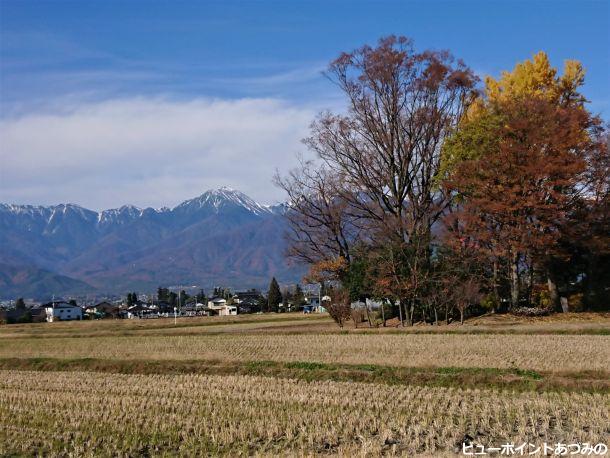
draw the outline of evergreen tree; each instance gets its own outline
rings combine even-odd
[[[168,288],[160,287],[159,287],[157,291],[157,298],[159,302],[163,301],[167,302],[169,298],[169,292]]]
[[[206,298],[205,293],[203,289],[200,289],[199,293],[196,296],[196,301],[199,303],[206,303]]]
[[[282,302],[282,296],[280,288],[277,281],[274,276],[270,283],[268,294],[268,302],[267,300],[268,307],[267,311],[277,312],[279,304]]]
[[[178,305],[178,296],[175,292],[171,291],[168,295],[168,301],[170,305],[170,306],[175,307]]]
[[[133,298],[132,293],[128,293],[127,296],[126,300],[126,304],[129,308],[130,307],[134,304],[134,302]]]
[[[179,299],[179,305],[182,306],[186,304],[189,298],[189,295],[183,290],[181,290],[179,294],[180,294]]]
[[[294,299],[294,304],[297,309],[304,306],[305,302],[305,296],[303,291],[300,285],[298,283],[296,286],[293,301]]]
[[[18,298],[15,304],[15,309],[21,312],[21,316],[18,317],[16,321],[19,323],[27,323],[32,322],[32,315],[30,310],[26,308],[25,302],[24,302],[23,298]]]

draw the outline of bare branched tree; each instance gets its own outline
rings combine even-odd
[[[288,195],[288,210],[285,214],[289,224],[288,240],[289,244],[288,256],[311,265],[330,260],[342,259],[349,264],[351,257],[351,248],[360,235],[347,210],[347,202],[342,198],[346,194],[341,188],[341,182],[326,168],[318,166],[310,161],[301,161],[300,166],[292,171],[285,178],[276,173],[275,181]]]
[[[323,113],[313,122],[311,133],[304,143],[319,156],[323,167],[314,167],[312,163],[304,163],[286,178],[277,177],[276,182],[289,194],[291,206],[288,216],[292,232],[290,236],[291,256],[311,264],[335,257],[344,257],[349,268],[354,243],[365,243],[370,250],[379,250],[384,265],[379,270],[382,291],[402,303],[406,313],[406,304],[413,304],[420,288],[419,276],[424,275],[431,251],[432,229],[450,203],[450,198],[438,184],[441,165],[441,148],[445,139],[453,132],[474,97],[477,79],[469,68],[446,52],[415,52],[408,38],[390,36],[379,41],[377,47],[365,46],[350,53],[344,53],[331,63],[326,74],[346,95],[349,107],[345,115]],[[412,319],[412,308],[406,319]]]
[[[323,114],[313,123],[312,132],[306,143],[344,183],[343,189],[348,191],[343,197],[350,205],[349,212],[378,237],[390,227],[401,240],[408,242],[414,237],[429,236],[431,226],[438,220],[450,200],[437,185],[443,141],[455,128],[473,97],[476,77],[461,61],[456,62],[448,52],[415,52],[409,39],[392,36],[381,40],[376,48],[365,46],[351,53],[344,53],[330,65],[327,75],[347,96],[349,109],[346,115]]]

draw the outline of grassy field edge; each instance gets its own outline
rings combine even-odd
[[[267,361],[234,362],[218,361],[114,360],[92,358],[82,358],[66,359],[46,358],[0,358],[0,370],[55,371],[82,371],[127,374],[195,374],[218,375],[253,375],[269,377],[298,379],[311,382],[323,380],[437,387],[470,388],[521,391],[556,391],[565,392],[610,393],[610,373],[606,371],[580,371],[550,372],[526,370],[517,368],[406,367],[368,365],[330,364],[306,361],[283,362]]]

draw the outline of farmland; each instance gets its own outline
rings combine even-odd
[[[20,325],[0,328],[0,455],[193,455],[198,454],[245,455],[304,454],[375,455],[454,454],[466,434],[487,446],[513,442],[610,442],[610,377],[607,368],[610,357],[610,320],[605,316],[559,321],[501,322],[490,319],[459,326],[339,330],[324,316],[268,315],[209,320],[201,319],[166,320],[114,321]]]

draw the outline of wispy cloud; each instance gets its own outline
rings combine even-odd
[[[111,65],[93,65],[71,68],[52,66],[13,72],[6,65],[0,77],[0,116],[4,118],[23,114],[44,105],[59,105],[58,100],[80,98],[91,101],[142,96],[149,97],[168,95],[175,97],[191,98],[197,93],[200,97],[245,98],[280,98],[306,104],[318,104],[333,97],[335,89],[321,74],[325,66],[318,62],[262,67],[245,63],[241,67],[217,68],[213,66],[185,66],[162,62],[153,64],[133,62],[124,65],[115,63]]]
[[[56,31],[54,33],[34,30],[12,30],[0,29],[0,117],[20,115],[43,104],[56,104],[58,98],[84,96],[88,101],[139,96],[156,96],[160,94],[170,94],[175,97],[206,97],[210,96],[227,98],[260,97],[284,98],[297,101],[310,100],[310,93],[317,92],[321,101],[327,95],[321,82],[325,83],[321,73],[325,64],[318,61],[281,60],[270,58],[256,59],[245,56],[234,59],[218,59],[198,60],[178,59],[165,55],[124,55],[117,50],[101,49],[74,40]],[[316,92],[310,89],[317,86]],[[332,89],[329,84],[326,89]]]
[[[179,100],[155,97],[136,97],[73,105],[70,109],[25,115],[0,121],[0,201],[6,202],[47,204],[68,201],[99,209],[131,203],[141,206],[173,205],[182,200],[199,194],[207,188],[228,185],[241,190],[264,202],[273,202],[282,198],[281,193],[270,184],[275,168],[286,170],[294,164],[296,153],[305,150],[299,140],[306,135],[314,110],[274,99],[243,99],[235,100],[207,99]]]
[[[322,73],[326,66],[320,63],[315,63],[275,73],[252,76],[231,77],[213,80],[219,83],[234,83],[256,87],[270,87],[279,85],[299,83],[310,81],[321,78]]]

